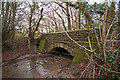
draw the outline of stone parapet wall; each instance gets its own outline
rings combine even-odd
[[[76,41],[88,41],[88,36],[90,36],[90,39],[92,39],[93,35],[89,35],[89,31],[91,34],[92,32],[92,30],[88,31],[90,30],[77,30],[75,31],[69,31],[68,33],[72,39],[74,39]],[[71,41],[68,37],[65,32],[60,32],[62,33],[56,33],[44,34],[41,36],[45,36],[47,40],[51,41],[60,42],[71,42]],[[94,40],[95,40],[95,39],[94,38]]]

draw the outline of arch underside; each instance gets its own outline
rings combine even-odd
[[[52,49],[49,53],[54,54],[58,54],[67,55],[71,55],[68,51],[63,48],[59,47],[56,47]]]
[[[73,49],[69,46],[67,44],[59,43],[55,43],[55,44],[50,46],[49,48],[49,52],[54,49],[60,47],[58,48],[62,48],[69,52],[71,55],[74,53],[74,49]]]
[[[44,45],[40,45],[40,50],[41,52],[49,52],[54,49],[58,47],[58,48],[63,48],[63,51],[65,51],[65,50],[68,51],[68,52],[71,56],[73,56],[73,62],[75,62],[75,63],[78,62],[79,63],[79,62],[88,62],[88,60],[87,60],[87,56],[84,50],[79,47],[79,46],[75,45],[75,44],[69,43],[67,44],[67,43],[55,43],[55,42],[49,42],[49,43],[46,42]],[[43,42],[40,42],[43,43]],[[44,40],[43,40],[44,41]],[[42,47],[41,47],[42,46]],[[58,51],[59,52],[59,51]],[[59,53],[58,54],[59,54]]]
[[[52,44],[49,48],[48,51],[49,49],[48,53],[49,52],[54,49],[58,47],[58,48],[62,48],[68,51],[73,57],[73,62],[76,63],[84,62],[87,63],[88,61],[87,56],[84,51],[85,50],[78,48],[80,47],[75,47],[75,48],[72,46],[68,46],[67,44],[59,43],[54,43],[56,44]]]

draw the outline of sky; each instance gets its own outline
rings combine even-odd
[[[95,2],[100,3],[106,1],[104,0],[89,0],[88,2],[89,4],[93,4]]]
[[[72,2],[80,1],[84,1],[82,2],[87,1],[91,4],[93,4],[95,2],[100,3],[106,1],[104,0],[32,0],[36,2],[42,2],[40,1],[44,2],[55,1],[67,1],[69,2],[74,1]],[[25,0],[0,0],[0,2],[7,1],[11,2],[16,1],[16,2],[19,1],[27,1]],[[118,2],[120,0],[113,0],[116,1]],[[108,0],[108,1],[112,1],[112,0]]]
[[[90,4],[93,4],[95,2],[99,3],[104,2],[106,1],[104,0],[88,0],[89,5]],[[113,1],[118,2],[120,0],[113,0]],[[111,2],[112,2],[112,0],[107,0]]]

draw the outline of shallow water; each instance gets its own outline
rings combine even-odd
[[[55,77],[53,78],[63,77],[61,78],[65,77],[69,77],[68,76],[72,77],[72,75],[69,71],[69,73],[65,73],[63,70],[62,72],[63,68],[69,68],[70,65],[72,65],[72,59],[68,57],[62,56],[52,55],[54,56],[44,57],[40,57],[28,59],[24,59],[16,62],[15,63],[11,63],[6,66],[5,65],[2,69],[2,71],[3,75],[2,73],[3,78],[50,78]]]

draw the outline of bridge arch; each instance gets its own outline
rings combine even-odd
[[[73,62],[78,62],[76,63],[81,62],[88,62],[88,55],[87,57],[86,52],[88,53],[90,52],[88,52],[82,48],[81,48],[72,41],[71,40],[69,37],[68,38],[65,32],[57,32],[55,33],[46,33],[42,34],[40,38],[38,39],[40,39],[39,50],[41,52],[49,52],[53,49],[59,47],[64,49],[68,51],[74,58],[73,57]],[[89,47],[88,36],[90,32],[93,32],[93,29],[85,29],[81,30],[80,28],[80,30],[68,31],[69,36],[78,43],[86,47]],[[94,36],[93,35],[95,34],[91,34],[90,36],[90,40],[92,40],[93,44],[93,46],[96,46],[96,40]],[[99,32],[98,29],[99,28],[96,28],[97,32]]]
[[[67,44],[61,43],[56,43],[52,45],[49,47],[49,52],[55,49],[60,48],[58,49],[62,48],[60,49],[66,51],[72,55],[73,54],[73,50],[75,49],[73,49],[69,46]]]

